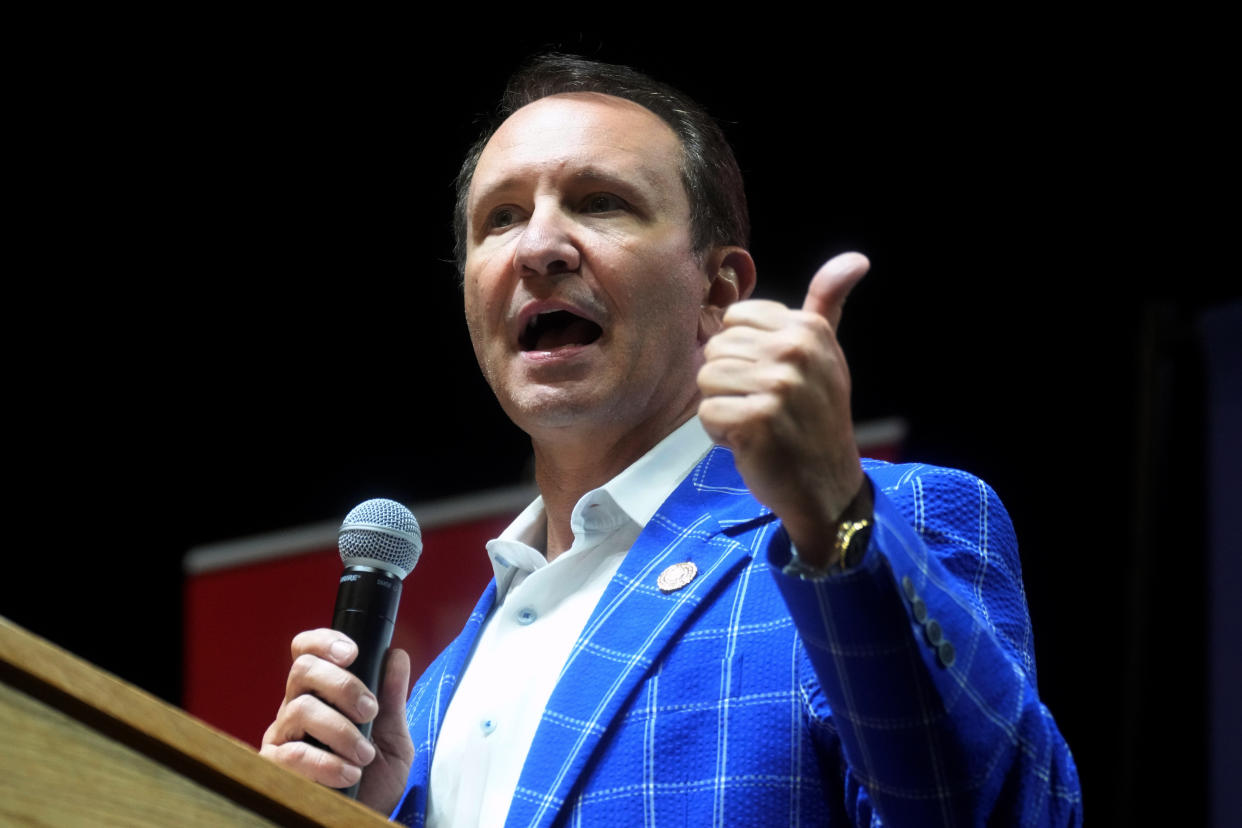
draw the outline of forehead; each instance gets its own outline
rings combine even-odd
[[[572,93],[545,97],[520,109],[502,123],[481,153],[471,184],[471,205],[478,194],[506,186],[517,179],[564,172],[578,174],[602,167],[607,172],[631,177],[658,189],[674,185],[680,190],[681,144],[672,128],[648,109],[632,101],[596,93]]]

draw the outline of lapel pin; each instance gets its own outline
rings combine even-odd
[[[657,584],[661,591],[667,594],[681,589],[690,583],[697,576],[697,566],[692,562],[687,561],[670,565],[658,576]]]

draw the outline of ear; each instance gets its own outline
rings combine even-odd
[[[725,246],[715,248],[707,254],[704,264],[708,279],[703,302],[700,310],[699,339],[702,344],[722,328],[724,311],[735,302],[749,298],[756,284],[756,269],[753,259],[748,251],[741,247]]]

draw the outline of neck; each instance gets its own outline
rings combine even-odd
[[[697,409],[696,405],[671,418],[662,418],[621,433],[609,433],[607,429],[575,430],[532,439],[536,463],[536,482],[542,497],[547,519],[547,536],[546,557],[550,562],[572,546],[573,537],[570,521],[573,508],[584,494],[607,483],[639,459],[691,417]]]

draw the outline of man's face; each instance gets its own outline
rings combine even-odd
[[[657,439],[698,404],[695,377],[701,362],[700,316],[709,280],[691,246],[688,200],[679,176],[680,144],[672,130],[654,114],[633,102],[594,93],[546,97],[512,114],[493,135],[480,158],[469,190],[465,285],[466,318],[480,367],[510,418],[535,438],[555,436],[557,429],[605,427],[627,432],[651,430]]]

